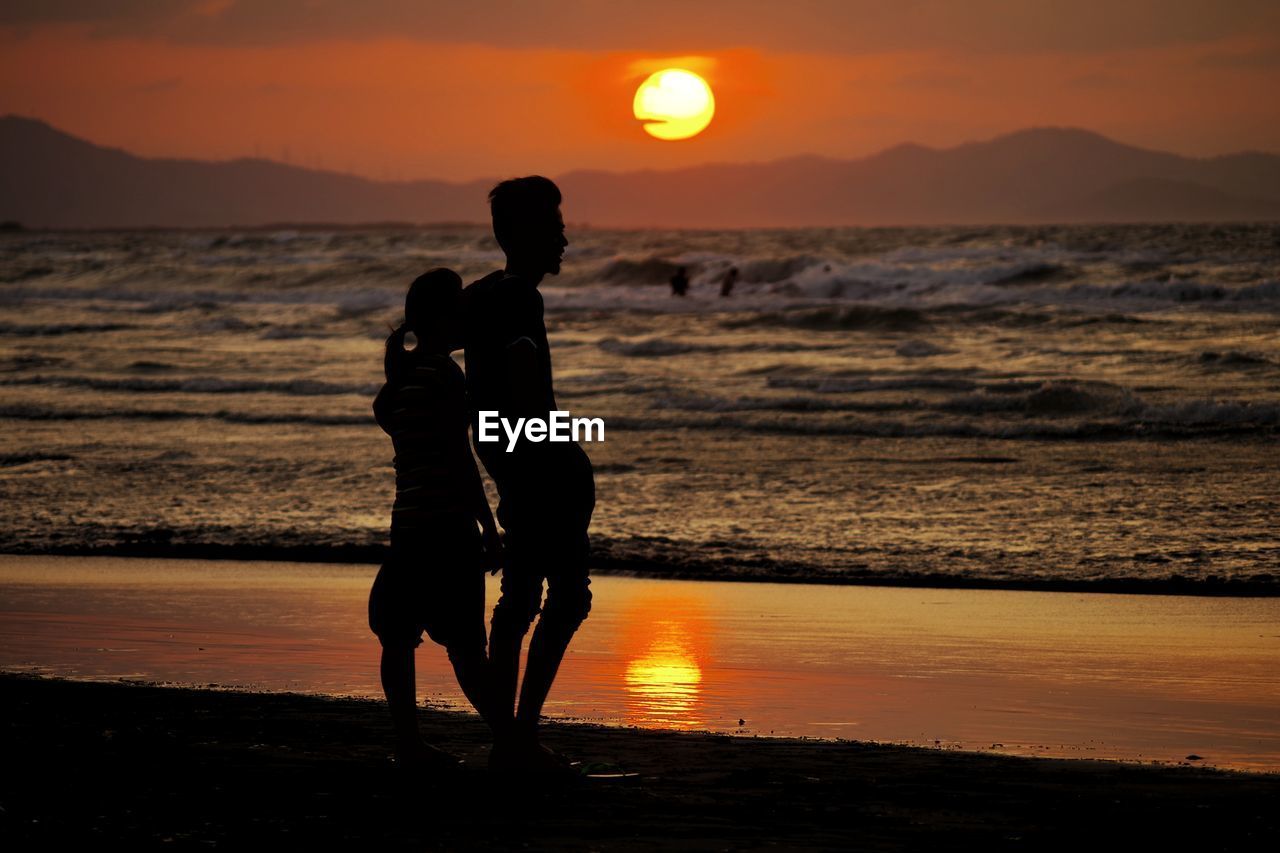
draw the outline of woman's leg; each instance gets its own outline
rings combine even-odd
[[[485,626],[485,574],[475,569],[462,569],[438,585],[433,618],[438,628],[427,633],[445,646],[457,681],[468,701],[495,731],[505,723],[492,681]],[[509,709],[505,717],[512,716]],[[467,564],[466,557],[461,562]]]
[[[384,563],[375,579],[369,601],[369,625],[381,643],[380,678],[391,715],[395,734],[395,750],[397,761],[402,767],[413,768],[446,769],[457,766],[457,759],[425,743],[419,733],[417,715],[415,654],[421,633],[412,614],[405,606],[412,600],[405,585],[404,566],[397,559]]]
[[[418,728],[416,697],[415,646],[406,644],[383,645],[380,670],[382,686],[388,702],[395,732],[397,754],[402,756],[415,751],[423,744]]]
[[[467,699],[491,728],[501,723],[489,674],[488,658],[484,647],[454,645],[446,649],[458,683]]]

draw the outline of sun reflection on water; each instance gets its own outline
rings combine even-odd
[[[624,674],[628,721],[635,725],[671,728],[694,728],[705,724],[701,712],[700,692],[703,675],[698,652],[698,638],[689,620],[666,613],[661,617],[641,621],[644,639],[632,647],[635,651],[629,656]]]

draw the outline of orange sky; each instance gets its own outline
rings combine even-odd
[[[786,20],[765,3],[531,3],[463,13],[451,6],[370,0],[354,18],[348,4],[293,0],[245,5],[234,0],[104,3],[49,0],[8,4],[0,15],[0,112],[38,117],[76,135],[150,156],[220,158],[254,155],[376,177],[465,179],[533,172],[560,174],[574,168],[628,169],[776,158],[806,153],[853,158],[905,141],[945,146],[1035,125],[1082,126],[1134,144],[1201,156],[1251,148],[1280,152],[1280,13],[1277,4],[1147,3],[1073,4],[976,0],[967,4],[795,1]],[[649,72],[666,64],[687,66],[709,78],[717,98],[717,118],[703,135],[681,143],[648,138],[629,112],[634,88]]]

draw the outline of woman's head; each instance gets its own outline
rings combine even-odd
[[[432,349],[443,349],[450,352],[461,347],[461,304],[462,282],[458,274],[448,268],[435,268],[423,274],[413,281],[406,296],[405,307],[405,325],[418,337],[420,347],[425,343]]]
[[[415,352],[447,354],[463,346],[461,307],[462,303],[462,280],[456,273],[446,268],[438,268],[427,271],[412,282],[405,298],[405,323],[392,332],[386,342],[385,369],[388,380],[399,372],[409,355],[404,348],[406,333],[412,332],[417,340]]]

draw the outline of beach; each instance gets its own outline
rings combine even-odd
[[[1280,110],[1280,2],[727,2],[181,0],[112,3],[0,2],[0,775],[0,852],[57,850],[826,851],[1280,851]]]
[[[1280,769],[1280,599],[749,583],[598,576],[593,579],[593,610],[575,638],[544,712],[552,720],[737,736],[806,737],[1029,756],[1076,757],[1273,772]],[[379,699],[378,645],[367,624],[366,603],[375,565],[0,555],[0,670],[103,682],[123,680]],[[467,709],[442,648],[426,641],[417,653],[419,700],[435,709]],[[487,598],[496,601],[497,580],[490,577]]]
[[[385,545],[394,485],[391,444],[371,419],[388,323],[399,317],[406,285],[425,268],[447,263],[469,281],[502,263],[487,226],[40,232],[5,234],[0,281],[0,678],[6,691],[6,751],[22,772],[5,774],[3,830],[29,848],[57,839],[155,846],[375,843],[442,849],[1075,849],[1092,843],[1250,850],[1273,843],[1280,744],[1278,468],[1276,229],[1274,224],[691,231],[576,229],[560,276],[542,285],[560,407],[604,422],[605,441],[590,443],[598,499],[591,526],[593,611],[575,638],[545,709],[551,743],[579,761],[639,774],[565,789],[508,784],[487,774],[484,729],[465,707],[442,650],[426,642],[416,657],[424,732],[468,758],[464,781],[428,780],[404,797],[388,760],[390,732],[365,605]],[[689,296],[671,297],[665,283],[677,265],[689,268]],[[741,272],[732,300],[715,295],[730,266]]]
[[[1078,849],[1085,844],[1148,848],[1234,850],[1269,849],[1280,837],[1276,811],[1280,777],[1189,768],[1152,768],[1111,762],[1016,758],[901,747],[623,730],[579,724],[548,726],[546,741],[586,762],[602,762],[640,774],[634,779],[559,786],[499,781],[485,770],[485,729],[474,717],[424,709],[421,715],[424,734],[464,756],[470,768],[456,781],[421,779],[403,787],[388,760],[389,721],[378,701],[118,684],[96,684],[2,675],[5,705],[2,832],[10,849],[33,849],[55,843],[198,849],[286,844],[348,849],[367,843],[381,847],[450,850]]]

